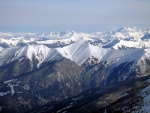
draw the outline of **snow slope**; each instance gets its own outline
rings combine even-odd
[[[149,48],[150,30],[148,29],[139,28],[133,27],[123,27],[119,29],[106,32],[99,32],[91,34],[83,33],[82,32],[78,33],[74,31],[57,32],[43,33],[39,34],[33,33],[6,33],[0,32],[0,47],[5,47],[3,48],[10,47],[26,45],[38,44],[43,45],[53,45],[53,44],[58,47],[60,46],[67,45],[82,39],[83,40],[93,45],[96,45],[105,48],[124,49],[124,45],[127,48],[131,48],[129,47],[135,48],[139,48],[143,47],[145,48]],[[141,39],[141,41],[138,40]]]
[[[146,35],[146,37],[150,36],[150,31],[149,29],[145,29],[132,27],[124,27],[117,30],[113,30],[108,32],[101,32],[93,34],[79,33],[73,31],[59,32],[55,32],[44,34],[45,33],[40,34],[30,33],[4,33],[0,32],[0,66],[7,64],[16,60],[26,58],[30,60],[32,65],[33,59],[33,58],[37,59],[38,62],[37,67],[40,67],[41,64],[48,61],[52,60],[56,60],[60,59],[60,56],[71,60],[75,62],[80,65],[82,65],[86,62],[91,63],[97,63],[105,61],[114,60],[116,60],[116,63],[119,64],[123,62],[130,61],[137,61],[148,58],[149,56],[150,41],[148,37],[146,40],[142,38]],[[50,48],[48,45],[54,45],[58,45]]]
[[[26,58],[30,60],[32,64],[33,57],[34,59],[35,57],[38,61],[38,63],[37,67],[39,67],[42,62],[48,57],[49,57],[49,59],[53,57],[54,54],[49,54],[51,53],[51,49],[43,45],[31,45],[23,47],[19,48],[21,47],[17,47],[7,48],[2,50],[0,56],[0,65],[4,65],[14,61],[19,60],[21,61],[23,58]]]
[[[132,48],[150,48],[150,41],[148,40],[149,41],[144,41],[139,39],[138,41],[129,41],[121,40],[113,46],[112,47],[112,48],[116,49],[120,49],[119,48],[121,49]]]
[[[84,64],[88,59],[89,64],[90,63],[91,63],[94,57],[96,60],[95,64],[96,63],[107,61],[111,60],[116,59],[118,63],[119,64],[123,62],[130,61],[137,61],[142,58],[146,58],[149,57],[149,49],[133,49],[123,50],[107,49],[96,46],[94,46],[88,43],[86,43],[82,40],[80,40],[70,45],[60,48],[48,48],[47,46],[41,45],[30,45],[23,47],[15,47],[2,49],[0,56],[0,65],[8,64],[8,63],[24,58],[28,58],[31,62],[32,63],[33,58],[37,59],[38,60],[38,64],[37,67],[38,67],[43,63],[52,60],[56,60],[60,59],[60,56],[64,57],[73,61],[80,65]]]
[[[81,40],[71,45],[61,48],[57,48],[58,51],[61,55],[62,53],[62,56],[72,60],[73,62],[74,60],[77,64],[82,65],[86,60],[90,58],[92,61],[92,57],[96,58],[98,61],[97,63],[110,60],[114,59],[118,59],[118,58],[124,62],[127,61],[138,60],[143,56],[145,52],[144,49],[136,49],[122,50],[106,49],[96,46],[94,46],[84,42],[85,41]]]
[[[146,34],[149,34],[150,32],[150,30],[148,29],[141,28],[131,27],[121,27],[123,28],[119,28],[119,29],[106,32],[103,32],[97,35],[102,37],[100,38],[102,38],[109,39],[107,38],[116,39],[130,39],[137,40],[141,38]]]

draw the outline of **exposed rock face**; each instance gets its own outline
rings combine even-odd
[[[135,28],[123,28],[116,31],[109,32],[98,34],[86,34],[71,32],[60,34],[50,34],[52,35],[49,40],[48,36],[37,39],[12,38],[8,39],[0,39],[0,107],[0,111],[5,113],[36,112],[65,112],[66,110],[70,112],[80,112],[84,111],[95,112],[104,112],[106,108],[110,112],[113,106],[117,110],[121,110],[125,109],[126,101],[133,101],[137,96],[137,101],[142,103],[142,95],[138,99],[139,92],[148,85],[145,81],[145,78],[142,82],[143,77],[150,75],[150,49],[149,38],[148,38],[150,31],[141,29],[139,30]],[[129,93],[131,90],[132,95],[124,96],[130,98],[119,98],[124,94]],[[51,39],[53,35],[58,38],[55,40]],[[135,34],[130,32],[141,32]],[[129,111],[131,111],[129,106],[127,106]],[[30,36],[38,36],[34,34]],[[134,88],[130,87],[134,84]],[[88,107],[92,106],[91,109]],[[121,104],[121,109],[119,106]]]
[[[135,62],[126,62],[121,64],[114,68],[115,63],[111,62],[104,62],[97,64],[86,64],[82,66],[77,65],[76,63],[68,59],[63,58],[58,61],[49,62],[42,64],[40,68],[33,68],[29,60],[28,59],[24,59],[20,61],[16,61],[1,67],[1,71],[0,76],[1,82],[0,89],[3,96],[0,97],[2,110],[4,112],[24,112],[36,109],[40,106],[52,103],[49,105],[53,106],[53,104],[58,102],[62,100],[68,99],[80,94],[88,90],[108,85],[112,83],[116,83],[125,79],[129,79],[136,78],[137,72],[140,77],[144,74],[140,69],[143,65],[136,67],[137,69],[130,70],[135,64]],[[36,67],[37,62],[36,58],[34,61],[35,67]],[[149,66],[147,63],[147,68],[145,67],[146,70]],[[145,73],[148,74],[148,71]],[[9,77],[9,82],[8,80]]]
[[[9,74],[10,78],[14,78],[10,81],[3,81],[1,85],[1,91],[3,88],[3,92],[11,91],[7,94],[8,95],[1,97],[2,101],[3,109],[7,111],[8,112],[15,110],[15,112],[19,112],[24,109],[25,110],[23,106],[26,106],[26,109],[30,110],[38,106],[39,105],[43,105],[49,102],[56,101],[68,98],[77,94],[82,91],[81,90],[81,85],[80,76],[79,76],[82,70],[82,68],[73,62],[65,59],[63,59],[63,60],[55,62],[51,62],[47,64],[39,69],[34,69],[30,70],[31,68],[29,64],[28,68],[25,67],[20,67],[24,69],[24,73],[19,73],[19,75],[18,76],[14,76],[17,70]],[[8,66],[2,68],[4,72],[8,70],[13,67],[10,65],[10,68],[8,64]],[[15,64],[11,64],[14,65],[12,70],[14,70],[18,67],[17,62],[12,62]],[[28,65],[29,63],[27,60],[25,64],[24,62],[24,65]],[[4,76],[2,73],[0,75]],[[17,108],[17,109],[14,108],[18,107]],[[13,94],[12,92],[13,89]],[[9,110],[8,108],[9,105]]]

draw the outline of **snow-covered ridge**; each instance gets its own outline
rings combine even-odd
[[[41,66],[39,65],[47,61],[48,60],[55,60],[55,55],[57,59],[59,56],[59,55],[57,56],[58,53],[57,53],[55,49],[52,49],[47,47],[43,45],[27,45],[29,46],[21,47],[15,47],[2,49],[2,51],[0,53],[0,66],[5,65],[17,60],[21,61],[25,58],[29,59],[32,65],[33,63],[33,59],[36,59],[38,62],[37,67]]]
[[[0,66],[8,64],[11,62],[18,60],[21,61],[25,58],[29,59],[32,65],[33,63],[33,59],[35,59],[38,61],[37,68],[39,68],[42,63],[55,60],[58,60],[63,57],[71,60],[75,62],[79,65],[81,65],[88,61],[90,65],[93,61],[95,58],[94,63],[96,63],[96,64],[100,62],[107,61],[115,59],[116,60],[118,65],[124,62],[137,61],[141,59],[145,59],[145,58],[149,57],[150,50],[148,49],[137,49],[119,50],[111,49],[107,48],[107,49],[96,46],[94,46],[88,43],[86,43],[82,40],[80,40],[76,42],[67,46],[63,47],[54,48],[50,48],[44,45],[30,45],[22,47],[17,47],[5,48],[0,51]]]
[[[112,60],[115,59],[118,64],[122,62],[131,61],[139,61],[140,59],[144,59],[149,57],[150,49],[150,42],[149,38],[150,34],[150,30],[149,29],[145,29],[132,27],[124,27],[117,30],[113,30],[108,32],[102,32],[91,34],[82,33],[78,33],[74,31],[69,31],[58,33],[59,32],[54,32],[46,34],[24,33],[4,33],[0,32],[0,66],[4,65],[17,60],[21,61],[22,59],[26,58],[30,60],[31,64],[32,64],[34,58],[38,61],[37,67],[40,67],[41,64],[48,61],[61,59],[60,58],[60,56],[71,60],[75,62],[79,65],[81,65],[87,62],[90,64],[94,62],[95,63]]]
[[[121,49],[128,48],[150,48],[149,42],[150,36],[150,29],[139,28],[133,27],[123,27],[119,29],[106,32],[99,32],[91,34],[84,33],[80,32],[80,33],[73,31],[57,32],[43,33],[39,34],[33,33],[6,33],[0,32],[0,47],[6,48],[10,47],[19,46],[23,46],[35,44],[46,45],[50,45],[53,47],[65,46],[72,43],[82,39],[83,40],[93,45],[96,45],[105,48]],[[131,44],[126,44],[126,43],[130,43]]]
[[[123,61],[128,61],[137,60],[145,54],[145,53],[144,49],[134,49],[122,50],[106,49],[86,43],[81,40],[71,45],[61,48],[57,48],[58,51],[62,56],[72,60],[73,62],[74,60],[77,64],[82,65],[85,61],[89,59],[89,62],[91,62],[92,58],[96,58],[97,59],[97,63],[105,61],[108,61],[114,59],[118,59],[118,58]]]
[[[132,41],[120,40],[115,44],[111,46],[112,48],[117,49],[121,49],[134,48],[150,48],[150,40],[144,41],[140,39],[137,41]]]

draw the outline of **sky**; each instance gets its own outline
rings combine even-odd
[[[105,31],[119,28],[123,26],[133,26],[137,27],[150,28],[150,0],[0,0],[0,31],[5,32],[35,32],[39,33],[44,32],[59,31],[74,30],[78,32],[85,32],[89,33],[101,31]]]

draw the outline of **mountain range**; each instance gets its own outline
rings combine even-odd
[[[76,113],[83,112],[95,112],[99,113],[110,112],[149,112],[150,103],[149,96],[150,87],[149,89],[150,61],[150,29],[131,27],[122,27],[122,28],[106,32],[99,32],[90,34],[84,33],[78,33],[74,31],[43,33],[8,33],[0,32],[0,111],[6,113],[23,113],[27,112],[31,113],[72,112]]]

